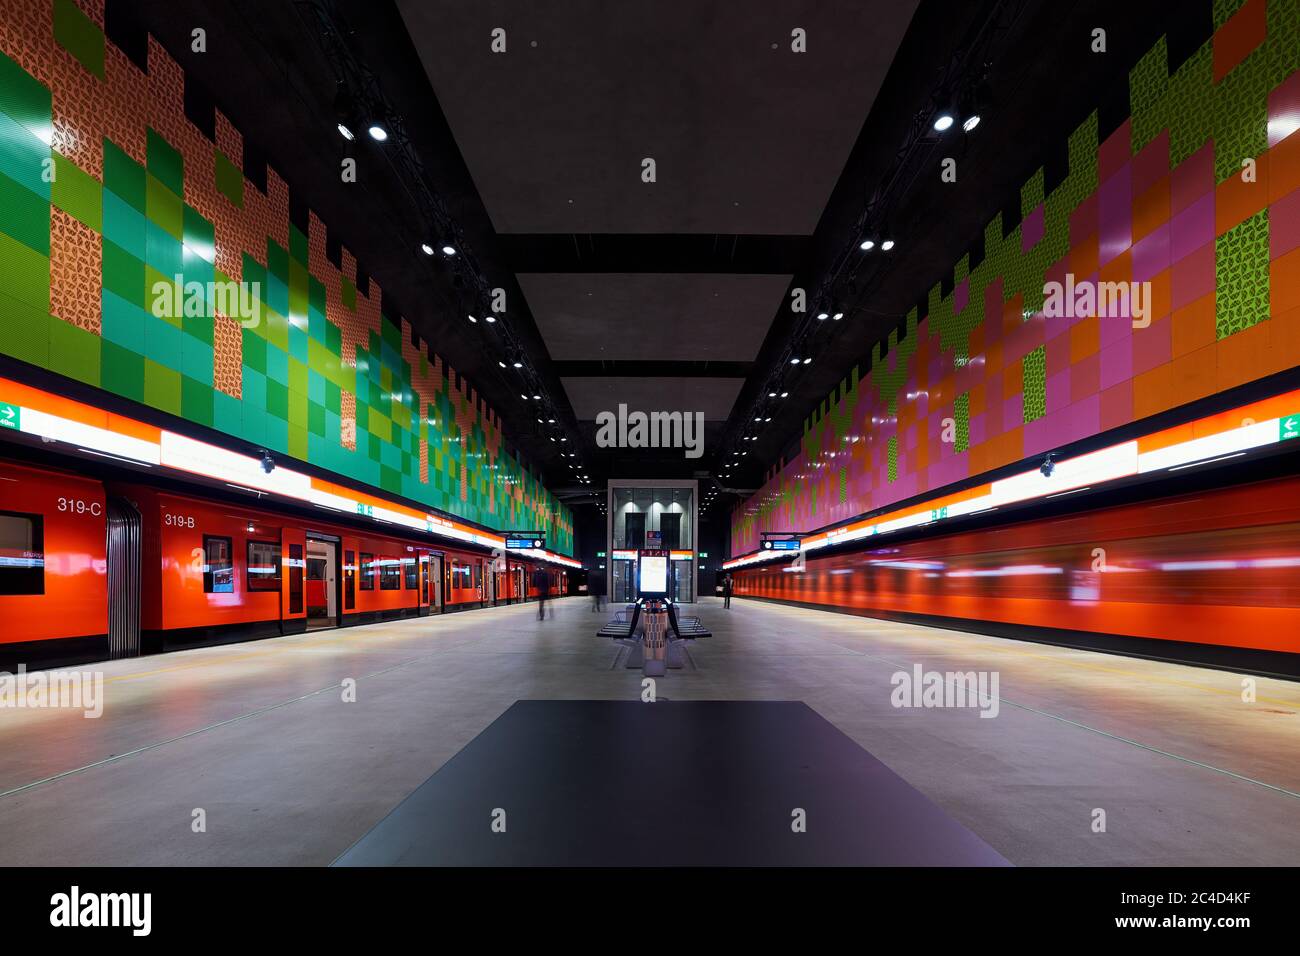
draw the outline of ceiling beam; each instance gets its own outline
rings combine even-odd
[[[804,236],[595,234],[508,234],[497,237],[502,257],[515,273],[682,273],[789,275],[806,265],[810,239]]]

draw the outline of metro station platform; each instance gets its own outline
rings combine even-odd
[[[594,636],[598,618],[583,599],[564,599],[544,622],[529,604],[103,663],[106,707],[98,720],[65,710],[15,709],[0,726],[0,857],[2,865],[327,865],[333,862],[392,862],[441,827],[456,799],[493,800],[489,784],[528,781],[528,789],[467,810],[487,837],[494,807],[518,807],[507,833],[521,833],[533,809],[558,806],[566,780],[548,780],[514,748],[554,747],[564,774],[594,781],[591,805],[572,810],[543,841],[512,854],[487,841],[469,841],[425,863],[583,863],[558,852],[575,820],[599,821],[606,844],[595,863],[647,863],[646,842],[687,849],[699,834],[688,805],[691,785],[709,788],[711,806],[742,805],[746,782],[761,772],[786,840],[792,781],[802,769],[790,756],[803,740],[813,772],[804,786],[809,844],[826,845],[825,823],[862,839],[854,861],[1039,865],[1284,865],[1300,859],[1300,766],[1294,759],[1300,684],[1256,677],[1254,703],[1242,702],[1242,675],[736,599],[729,611],[712,599],[693,606],[714,637],[691,644],[685,667],[657,680],[655,704],[642,704],[642,673],[623,666],[624,649]],[[894,707],[896,675],[923,672],[997,674],[996,704],[984,707]],[[916,847],[872,857],[871,833],[906,825],[920,814],[940,840],[938,854],[922,860]],[[644,807],[613,807],[641,782],[647,794],[668,779],[680,798],[647,820]],[[674,862],[797,863],[778,849],[728,861],[720,838],[704,859],[684,851]],[[664,708],[673,726],[651,741],[655,721],[616,716],[631,707]],[[790,702],[784,712],[767,705],[678,707],[701,702]],[[355,680],[355,703],[342,700],[347,679]],[[600,790],[603,773],[624,789]]]

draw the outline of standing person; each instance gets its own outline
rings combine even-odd
[[[724,609],[729,609],[733,590],[733,583],[731,574],[729,573],[724,576],[723,585]]]
[[[544,620],[546,611],[546,602],[549,595],[549,581],[547,573],[544,569],[539,567],[534,571],[533,578],[533,582],[538,594],[538,620]]]
[[[605,576],[601,574],[595,578],[596,592],[596,602],[598,610],[603,610],[605,606]]]

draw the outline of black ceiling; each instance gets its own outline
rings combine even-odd
[[[1175,14],[1157,0],[988,0],[781,0],[530,3],[525,0],[272,0],[109,0],[109,18],[132,20],[154,33],[350,250],[407,320],[500,411],[509,439],[558,489],[573,488],[570,476],[690,476],[730,457],[791,334],[790,287],[816,289],[846,246],[867,198],[888,171],[916,113],[928,107],[940,73],[992,12],[1001,19],[989,75],[994,102],[978,132],[950,143],[960,157],[959,183],[941,186],[936,170],[921,170],[890,215],[900,245],[875,273],[855,262],[862,302],[843,322],[821,324],[811,363],[785,378],[789,397],[765,407],[758,437],[727,484],[752,487],[800,434],[802,420],[982,234],[984,225],[1090,110],[1114,101],[1115,83],[1173,18],[1201,21],[1202,0]],[[507,292],[507,321],[534,365],[553,407],[541,413],[502,360],[498,327],[468,324],[447,266],[417,252],[428,232],[386,150],[362,138],[348,145],[335,132],[334,75],[313,34],[312,5],[348,27],[341,38],[374,75],[488,281]],[[596,449],[590,416],[620,399],[649,410],[697,407],[710,419],[705,457]],[[341,186],[337,169],[344,154],[358,157],[360,182]],[[1109,30],[1110,54],[1091,54],[1088,41],[1095,26]],[[208,29],[208,53],[190,53],[190,30]],[[791,52],[791,30],[806,30],[807,53]],[[506,53],[491,52],[492,30],[506,30]],[[656,182],[642,182],[642,160],[655,159]],[[544,419],[554,416],[569,442],[561,445]]]

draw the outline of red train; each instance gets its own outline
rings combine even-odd
[[[955,622],[975,622],[1270,652],[1272,663],[1290,673],[1300,668],[1300,656],[1300,478],[1292,477],[1174,497],[821,557],[809,553],[803,573],[790,570],[787,561],[735,571],[735,594],[809,604],[869,615],[951,619]]]
[[[132,482],[100,481],[61,470],[0,462],[0,663],[36,665],[158,651],[203,642],[239,640],[487,606],[535,598],[534,573],[540,562],[509,557],[502,567],[484,547],[432,544],[429,538],[325,520]],[[543,563],[554,595],[567,592],[568,571]]]

